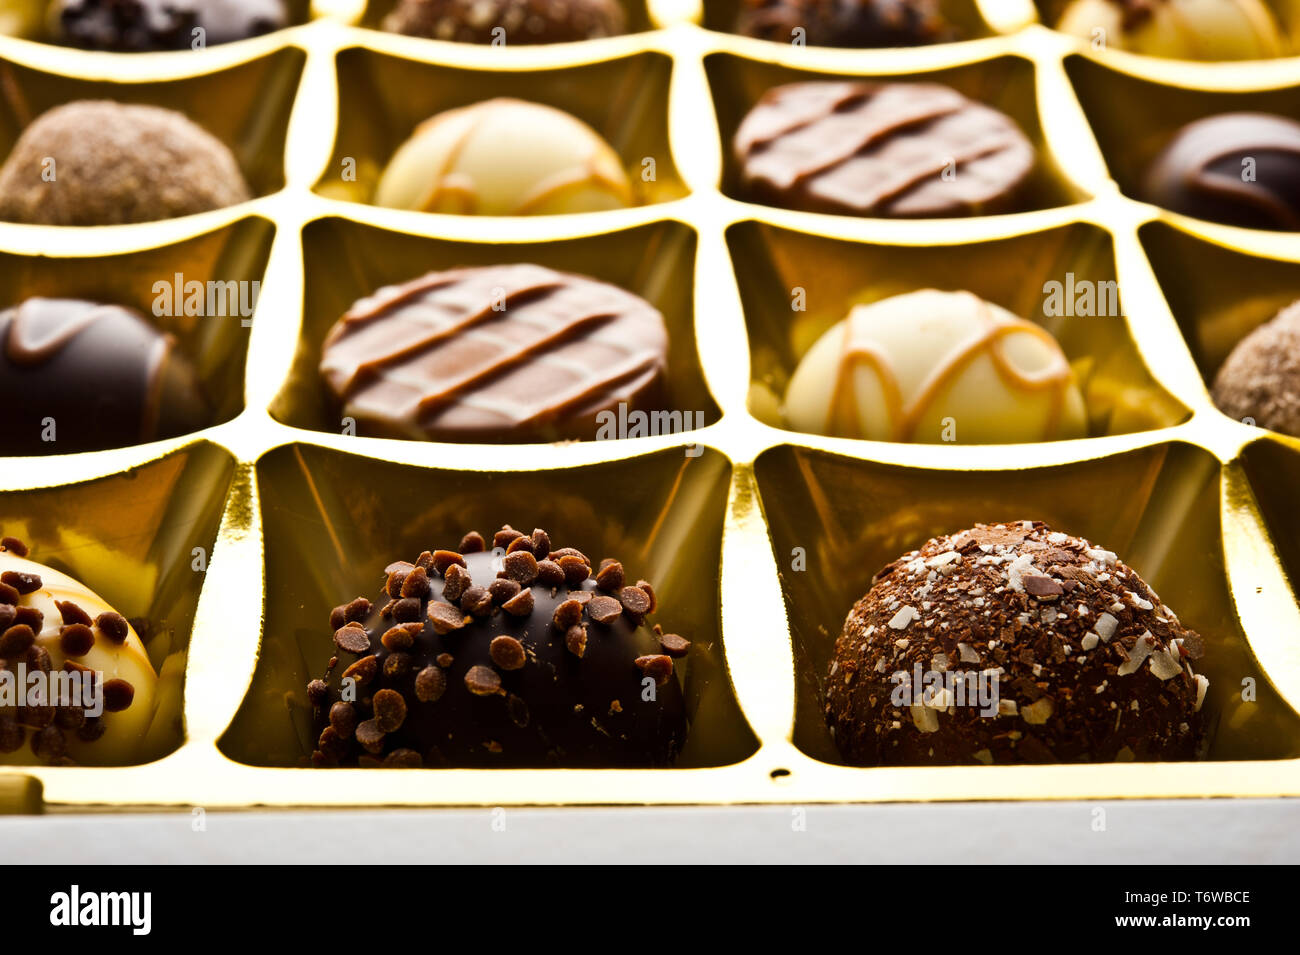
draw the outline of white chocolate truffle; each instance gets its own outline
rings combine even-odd
[[[1084,437],[1088,431],[1084,404],[1073,373],[1057,342],[1047,331],[969,293],[920,290],[854,308],[848,317],[824,333],[802,358],[787,388],[784,411],[789,426],[802,432],[873,440],[930,443],[1008,443]]]
[[[1075,0],[1065,10],[1058,25],[1060,31],[1112,48],[1158,57],[1207,61],[1222,61],[1275,58],[1284,55],[1282,33],[1273,14],[1262,0],[1157,0],[1140,6],[1116,0]]]
[[[617,154],[593,129],[571,115],[548,106],[506,98],[499,98],[435,115],[421,124],[390,160],[377,186],[374,202],[382,206],[430,212],[475,215],[535,215],[599,211],[626,207],[635,204],[632,186]]]
[[[63,755],[79,765],[126,765],[143,759],[146,735],[154,714],[157,677],[138,634],[102,598],[71,577],[9,551],[0,551],[0,581],[20,592],[17,604],[8,604],[12,591],[0,587],[0,614],[10,619],[0,630],[0,643],[11,655],[6,662],[11,678],[0,689],[0,749],[0,765],[28,765],[52,762]],[[81,698],[83,714],[91,715],[103,704],[102,716],[87,720],[94,733],[75,725],[81,718],[59,710],[49,726],[58,729],[58,739],[35,742],[39,730],[20,719],[15,733],[14,712],[4,694],[24,692],[15,679],[18,665],[24,662],[29,681],[35,668],[27,658],[34,654],[14,652],[25,644],[48,653],[51,674],[60,674],[68,662],[97,672],[98,691]],[[20,622],[25,607],[43,614],[33,645],[30,633],[11,631],[31,625]],[[58,706],[62,698],[57,687],[50,684],[46,700]],[[65,625],[65,616],[91,621],[72,626]],[[122,640],[109,635],[115,628]]]

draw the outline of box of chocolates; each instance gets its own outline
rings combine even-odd
[[[1300,245],[1300,6],[1287,0],[654,0],[54,1],[0,4],[0,812],[175,808],[841,803],[1300,795]]]

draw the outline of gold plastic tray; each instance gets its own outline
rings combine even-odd
[[[951,0],[951,12],[976,39],[937,47],[868,52],[786,47],[701,28],[729,23],[736,2],[631,4],[631,35],[582,44],[499,50],[389,36],[369,28],[390,4],[318,4],[316,20],[271,36],[195,53],[124,56],[82,53],[0,38],[0,151],[40,109],[92,93],[184,108],[233,146],[258,196],[244,205],[160,224],[77,230],[0,224],[0,288],[6,301],[51,290],[132,303],[148,311],[156,278],[265,280],[254,319],[159,319],[195,351],[223,420],[195,436],[96,454],[0,459],[0,524],[133,616],[150,618],[149,653],[165,675],[154,762],[121,768],[22,768],[0,772],[0,807],[32,809],[39,781],[47,807],[599,804],[1034,799],[1300,794],[1300,510],[1300,443],[1225,418],[1211,404],[1204,381],[1236,340],[1300,293],[1300,251],[1293,236],[1206,225],[1130,199],[1133,177],[1164,134],[1193,116],[1236,103],[1300,113],[1300,59],[1226,67],[1189,65],[1092,50],[1036,24],[1035,7],[1020,0]],[[931,535],[982,520],[1039,518],[1117,550],[1208,640],[1214,738],[1208,761],[1184,764],[864,769],[839,765],[816,708],[819,681],[845,613],[883,563]],[[614,554],[657,585],[664,621],[696,642],[686,688],[694,723],[680,766],[666,770],[313,770],[300,767],[310,742],[303,686],[328,657],[327,608],[374,587],[376,567],[474,527],[486,532],[501,522],[540,527],[591,554]],[[347,437],[330,417],[313,370],[325,330],[356,296],[437,267],[527,259],[612,280],[651,299],[670,324],[672,407],[697,413],[704,427],[686,434],[541,446],[470,446]],[[1043,284],[1069,274],[1118,284],[1125,317],[1048,319],[1083,381],[1094,438],[997,448],[884,444],[814,437],[784,430],[772,409],[803,348],[853,303],[928,285],[969,289],[1026,316],[1042,315]],[[1043,165],[1027,213],[952,221],[880,221],[797,213],[737,202],[726,142],[752,99],[774,82],[812,75],[935,77],[1012,114],[1041,149]],[[594,215],[495,220],[388,211],[364,204],[381,164],[416,122],[439,109],[502,93],[553,103],[596,126],[637,173],[655,159],[644,206]],[[807,291],[807,311],[790,311],[793,289]]]

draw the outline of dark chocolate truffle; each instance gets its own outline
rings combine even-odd
[[[478,534],[465,535],[460,551],[440,550],[390,565],[376,604],[360,598],[334,609],[329,618],[337,654],[325,679],[309,685],[319,739],[311,761],[318,766],[487,766],[646,767],[672,764],[688,730],[684,702],[672,660],[643,618],[655,608],[655,599],[644,586],[614,588],[608,569],[598,583],[591,560],[573,548],[552,549],[549,536],[539,529],[526,536],[506,526],[494,536],[495,553]]]
[[[62,225],[104,225],[150,221],[206,211],[246,201],[251,194],[230,148],[181,113],[157,107],[88,100],[72,102],[46,111],[24,130],[0,171],[0,219],[37,224]]]
[[[915,46],[955,39],[957,34],[943,16],[937,0],[743,0],[735,28],[738,34],[790,44],[796,38],[795,29],[803,29],[802,41],[808,45],[848,48],[882,48]]]
[[[1034,521],[983,525],[933,539],[885,567],[850,612],[835,646],[826,686],[826,717],[838,748],[848,762],[864,765],[1078,762],[1193,759],[1202,753],[1206,722],[1200,710],[1209,682],[1191,668],[1202,651],[1202,638],[1184,626],[1139,577],[1113,553]]]
[[[383,289],[355,304],[330,331],[324,343],[320,371],[343,411],[365,435],[453,441],[543,441],[596,437],[598,414],[626,403],[630,409],[653,407],[666,364],[667,334],[661,314],[642,299],[612,285],[538,266],[522,264],[455,269]]]
[[[945,86],[931,84],[818,81],[784,85],[768,91],[742,121],[733,141],[743,191],[758,202],[800,210],[864,216],[901,217],[963,216],[1014,210],[1037,160],[1033,146],[1010,118]]]
[[[1300,438],[1300,300],[1282,311],[1271,320],[1255,329],[1236,345],[1216,375],[1213,386],[1213,402],[1226,414],[1240,420],[1251,419],[1256,425]]]
[[[488,45],[499,38],[507,45],[530,45],[587,40],[623,34],[625,30],[624,12],[618,0],[399,0],[396,8],[385,17],[381,27],[386,31],[439,40]]]
[[[225,43],[271,32],[287,26],[288,18],[284,0],[55,0],[50,15],[54,37],[57,42],[86,49],[126,52],[184,50]]]
[[[31,298],[0,313],[0,404],[6,409],[0,429],[0,455],[77,452],[129,445],[182,434],[206,426],[211,420],[193,369],[171,335],[160,332],[137,312],[122,307],[76,300]]]
[[[1183,127],[1148,167],[1143,186],[1143,197],[1152,203],[1189,216],[1246,227],[1281,230],[1300,230],[1300,122],[1286,117],[1262,113],[1225,113],[1200,119]]]

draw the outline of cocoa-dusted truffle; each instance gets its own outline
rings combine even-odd
[[[453,441],[543,441],[590,438],[597,434],[597,414],[624,404],[633,409],[655,407],[666,363],[667,335],[662,315],[644,300],[614,285],[534,265],[515,264],[454,269],[382,289],[358,302],[333,326],[324,343],[320,371],[344,415],[354,418],[365,435]]]
[[[50,9],[51,31],[56,42],[87,49],[126,52],[185,50],[226,43],[271,32],[287,26],[288,16],[284,0],[55,0]]]
[[[320,738],[311,759],[315,766],[567,766],[618,767],[663,766],[673,762],[685,739],[687,719],[673,658],[686,654],[688,642],[643,623],[658,608],[653,588],[645,580],[631,584],[621,564],[608,559],[597,565],[575,548],[555,547],[545,530],[525,535],[506,525],[489,541],[471,531],[454,550],[424,551],[415,562],[398,561],[385,568],[386,580],[375,604],[361,597],[333,609],[329,621],[336,652],[324,677],[307,686]]]
[[[626,28],[624,12],[619,0],[399,0],[398,5],[383,19],[382,28],[386,31],[439,40],[479,44],[502,43],[506,46],[544,44],[587,40],[623,34]]]
[[[1300,122],[1287,116],[1250,112],[1211,115],[1183,126],[1153,160],[1144,175],[1141,198],[1181,214],[1243,227],[1292,231],[1300,230]]]
[[[80,452],[140,443],[194,431],[210,423],[210,411],[192,364],[172,336],[160,331],[137,312],[120,306],[75,300],[33,297],[0,312],[0,406],[7,408],[5,425],[0,430],[0,455]]]
[[[179,112],[157,107],[84,100],[53,108],[36,119],[23,132],[0,171],[0,220],[53,225],[103,225],[151,221],[211,210],[247,200],[252,196],[233,154],[226,145]]]
[[[146,737],[155,714],[158,679],[141,640],[127,620],[81,582],[28,558],[28,548],[13,536],[0,539],[0,702],[0,765],[124,765],[146,757]]]
[[[1225,414],[1238,419],[1251,419],[1256,425],[1300,438],[1300,300],[1281,311],[1277,316],[1252,331],[1235,346],[1215,377],[1212,394],[1215,403]]]
[[[937,0],[743,0],[736,24],[736,33],[762,39],[791,44],[798,36],[806,45],[848,48],[882,48],[915,46],[956,39],[957,33],[944,17]]]
[[[930,83],[831,81],[789,83],[768,90],[744,118],[732,140],[745,198],[771,205],[806,211],[897,218],[980,215],[1017,210],[1038,157],[1033,146],[1011,118],[948,87]]]
[[[1193,759],[1202,753],[1206,722],[1201,708],[1209,682],[1191,666],[1202,654],[1202,637],[1185,627],[1138,576],[1113,553],[1036,521],[983,525],[932,539],[886,566],[850,612],[835,647],[826,685],[826,718],[844,759],[863,765],[1079,762]]]

